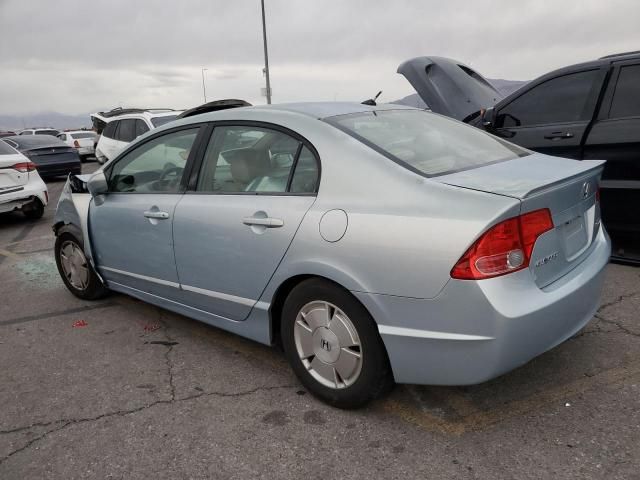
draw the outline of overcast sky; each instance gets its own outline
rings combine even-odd
[[[273,103],[312,100],[363,100],[383,89],[382,101],[392,101],[414,92],[404,78],[395,72],[399,62],[420,55],[450,56],[469,65],[490,78],[529,80],[552,69],[612,53],[640,49],[640,2],[636,0],[498,0],[488,1],[416,0],[265,0],[273,97]],[[260,0],[182,0],[178,1],[114,0],[0,0],[0,113],[19,114],[52,111],[74,114],[118,106],[189,107],[202,103],[201,67],[206,67],[207,99],[242,98],[254,103],[265,103],[259,92],[264,85]]]

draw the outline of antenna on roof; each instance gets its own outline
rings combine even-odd
[[[362,104],[371,106],[375,106],[377,105],[376,101],[379,96],[381,95],[382,91],[380,91],[371,99],[366,100],[360,103]]]

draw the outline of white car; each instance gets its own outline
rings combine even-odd
[[[95,153],[97,161],[102,164],[116,157],[128,144],[141,135],[174,120],[182,111],[167,109],[125,109],[120,108],[105,112],[95,113],[91,115],[94,127],[102,132],[97,144]]]
[[[51,128],[31,128],[29,129],[25,129],[21,131],[20,131],[19,135],[47,135],[56,136],[60,133],[59,130],[58,130]]]
[[[22,211],[26,217],[36,219],[42,217],[45,207],[48,203],[48,190],[38,173],[35,164],[4,141],[0,140],[0,213],[10,212],[16,210]]]
[[[95,143],[97,139],[97,135],[95,132],[86,130],[78,130],[76,131],[67,131],[60,133],[57,137],[68,145],[76,149],[82,161],[84,161],[89,156],[95,155]]]

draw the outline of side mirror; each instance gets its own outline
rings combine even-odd
[[[108,185],[106,177],[103,171],[99,171],[94,174],[87,182],[87,188],[92,197],[96,197],[97,196],[108,192]]]
[[[496,112],[494,107],[487,107],[482,113],[482,125],[486,130],[490,130],[494,128],[496,116]]]

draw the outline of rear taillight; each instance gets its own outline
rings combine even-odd
[[[12,168],[22,173],[25,173],[36,170],[36,165],[32,162],[22,162],[13,165]]]
[[[74,140],[74,147],[76,148],[80,148],[80,144],[79,144],[78,140]]]
[[[470,280],[476,280],[494,277],[517,271],[528,267],[533,249],[536,241],[539,236],[553,228],[553,223],[549,209],[541,209],[506,220],[492,227],[481,236],[464,254],[451,271],[451,278]]]

